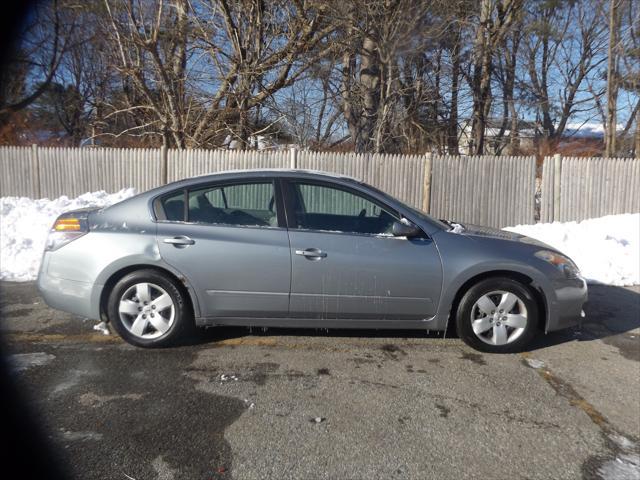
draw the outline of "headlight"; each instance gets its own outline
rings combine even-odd
[[[553,265],[564,273],[565,277],[571,279],[580,277],[580,271],[573,261],[564,255],[554,252],[546,250],[542,250],[535,253],[535,256]]]

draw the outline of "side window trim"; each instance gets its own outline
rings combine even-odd
[[[275,203],[278,223],[278,227],[281,228],[288,229],[290,221],[289,212],[287,211],[285,199],[287,188],[282,178],[273,178],[274,187]]]
[[[298,229],[294,208],[295,197],[297,193],[293,184],[303,184],[326,187],[344,191],[356,196],[361,197],[386,211],[398,220],[403,217],[398,211],[385,203],[360,190],[341,184],[321,180],[300,178],[284,178],[282,182],[283,184],[283,197],[285,201],[285,209],[287,217],[287,225],[289,229]],[[348,235],[380,237],[385,235],[378,233],[364,233],[344,231],[314,230],[312,229],[305,229],[302,231]]]
[[[188,222],[189,214],[189,207],[188,203],[189,197],[189,192],[188,188],[184,188],[183,195],[184,210],[183,215],[183,220],[181,221],[189,223]]]
[[[284,202],[282,185],[280,179],[275,177],[256,177],[244,179],[236,179],[192,185],[181,188],[159,195],[152,200],[152,208],[154,216],[154,221],[166,223],[183,223],[191,225],[198,225],[207,226],[207,224],[198,223],[189,221],[189,192],[209,188],[214,189],[218,187],[222,189],[227,186],[235,185],[256,184],[263,183],[272,185],[274,198],[274,205],[276,209],[277,226],[242,225],[224,224],[209,224],[238,228],[267,228],[271,229],[278,228],[287,228],[286,214]],[[182,220],[168,220],[166,214],[163,203],[165,199],[169,198],[176,195],[182,191],[183,195],[184,208]],[[226,195],[223,200],[226,207],[228,205]]]
[[[254,177],[243,179],[232,179],[214,182],[191,185],[184,188],[185,208],[184,223],[191,225],[212,226],[218,226],[236,228],[257,228],[262,229],[287,228],[282,223],[283,212],[277,207],[278,203],[278,185],[275,178],[269,177]],[[198,222],[194,222],[189,219],[189,194],[192,192],[207,189],[215,190],[219,187],[225,207],[228,208],[228,202],[223,188],[236,185],[246,185],[250,184],[271,184],[275,201],[276,211],[277,226],[263,225],[242,225],[238,224],[212,223],[210,224]]]
[[[224,184],[223,186],[220,186],[220,190],[224,206],[225,209],[228,209],[228,203],[224,188],[225,188]]]

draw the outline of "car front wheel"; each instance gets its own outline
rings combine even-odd
[[[537,305],[529,287],[513,279],[500,277],[483,280],[474,285],[465,293],[460,302],[456,314],[456,325],[458,334],[463,341],[475,349],[492,353],[509,353],[522,351],[537,333],[539,318]]]
[[[142,347],[162,347],[172,345],[182,338],[193,321],[189,306],[182,292],[172,280],[158,271],[152,270],[140,270],[126,275],[116,283],[110,294],[108,301],[108,315],[112,325],[124,340],[131,344]]]

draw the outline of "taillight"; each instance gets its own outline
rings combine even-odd
[[[72,217],[68,218],[58,218],[54,224],[53,229],[55,231],[82,231],[81,223],[80,219]]]
[[[62,215],[57,218],[48,236],[44,251],[54,251],[89,232],[87,218],[86,214],[79,214],[71,212]]]

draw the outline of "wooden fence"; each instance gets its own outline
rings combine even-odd
[[[540,222],[562,221],[578,221],[612,214],[640,212],[640,160],[634,159],[574,158],[562,158],[558,155],[544,159],[542,175],[542,189],[540,215]]]
[[[496,227],[534,223],[537,216],[535,198],[540,197],[540,221],[575,220],[608,214],[640,211],[640,162],[636,160],[548,158],[543,162],[541,192],[536,192],[536,166],[534,157],[502,157],[498,156],[460,157],[429,155],[388,155],[295,151],[167,150],[163,149],[58,148],[32,147],[0,147],[0,196],[26,196],[34,198],[54,198],[62,195],[75,196],[88,191],[105,190],[111,192],[128,187],[143,191],[178,179],[225,170],[257,168],[297,168],[327,171],[348,175],[362,180],[436,217]]]
[[[33,198],[54,198],[64,195],[74,197],[86,192],[101,190],[112,192],[132,186],[140,192],[162,185],[162,151],[158,149],[61,148],[21,147],[0,147],[0,196],[25,196]]]
[[[471,157],[445,157],[434,157],[431,176],[430,213],[438,218],[455,219],[463,223],[467,222],[487,226],[500,227],[535,223],[535,193],[536,162],[534,157],[483,156]]]

